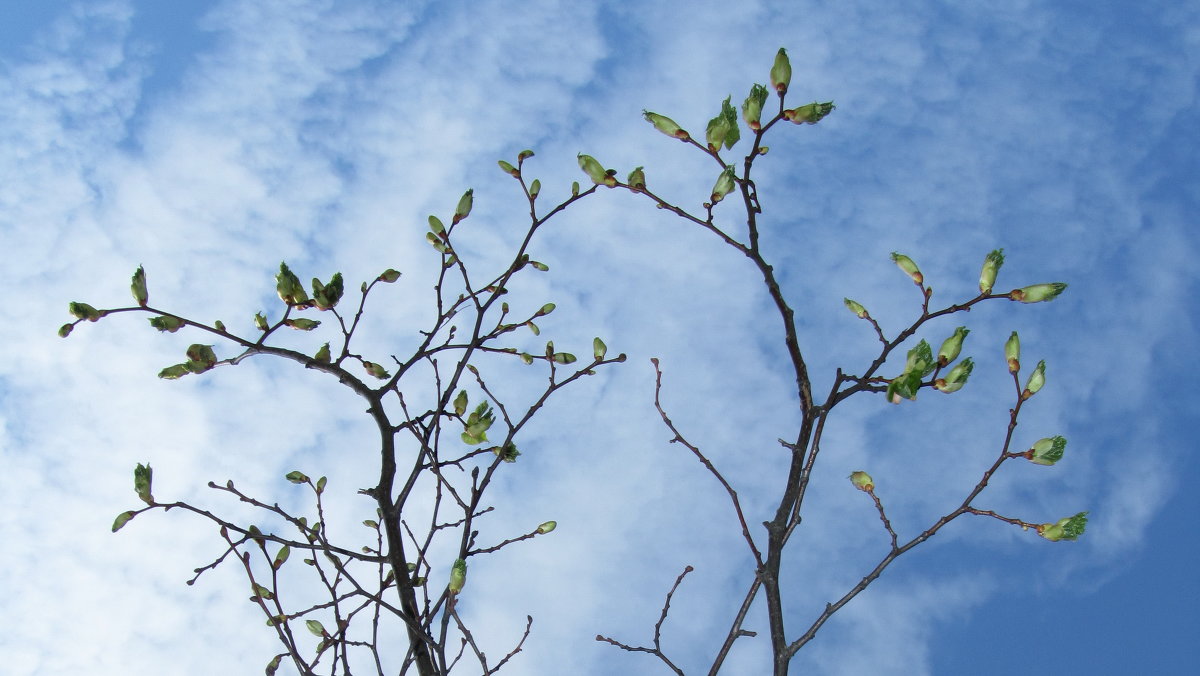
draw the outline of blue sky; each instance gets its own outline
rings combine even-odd
[[[1010,406],[1001,351],[1005,336],[1019,330],[1027,360],[1047,359],[1048,384],[1021,416],[1020,443],[1061,433],[1071,441],[1058,467],[1007,466],[977,504],[1039,522],[1090,509],[1089,531],[1080,542],[1054,545],[989,519],[962,520],[906,556],[827,625],[795,661],[795,672],[827,674],[1186,674],[1200,657],[1197,500],[1195,349],[1200,53],[1200,10],[1185,3],[912,3],[900,10],[865,2],[638,3],[502,2],[5,2],[0,28],[0,223],[9,314],[0,331],[0,462],[8,481],[0,500],[0,616],[19,619],[0,639],[10,674],[255,674],[276,650],[232,567],[185,587],[192,570],[219,554],[217,535],[181,514],[142,519],[112,536],[112,516],[133,506],[129,468],[150,460],[158,494],[212,503],[209,479],[285,495],[282,473],[299,468],[348,488],[370,471],[371,438],[354,400],[311,375],[263,359],[173,383],[154,377],[192,341],[116,317],[55,338],[72,299],[107,307],[126,303],[129,273],[144,264],[155,302],[184,314],[242,323],[271,304],[279,259],[310,276],[344,272],[351,287],[390,266],[405,272],[362,347],[388,356],[413,333],[436,259],[423,240],[427,214],[448,215],[465,187],[476,191],[466,251],[482,267],[498,264],[520,233],[523,200],[494,163],[529,147],[545,194],[566,195],[583,151],[622,173],[643,164],[651,186],[680,203],[699,205],[713,183],[712,166],[641,121],[643,108],[669,115],[698,136],[723,99],[765,80],[776,48],[788,47],[794,68],[791,101],[834,100],[839,108],[818,126],[778,129],[758,167],[766,249],[793,304],[817,391],[827,389],[838,366],[857,371],[874,356],[872,331],[843,308],[842,297],[857,298],[893,333],[917,310],[917,293],[887,258],[896,249],[916,259],[941,302],[970,298],[984,253],[1003,246],[1008,256],[998,288],[1052,280],[1071,283],[1062,299],[1030,307],[995,302],[919,334],[936,345],[960,322],[973,329],[965,349],[979,364],[969,386],[951,398],[931,392],[897,408],[867,397],[836,410],[798,539],[789,551],[789,627],[798,632],[886,552],[872,505],[844,479],[854,469],[871,471],[896,526],[913,535],[957,503],[995,452]],[[604,192],[547,227],[534,251],[552,270],[514,291],[526,304],[557,303],[542,331],[580,354],[598,334],[630,360],[563,395],[521,443],[525,454],[498,486],[488,534],[504,537],[553,517],[559,531],[472,567],[472,614],[506,646],[528,613],[536,619],[530,641],[505,674],[659,673],[652,660],[595,643],[596,632],[635,643],[649,636],[664,594],[685,564],[697,567],[674,598],[664,645],[689,673],[701,673],[748,579],[748,560],[719,486],[668,437],[652,407],[654,355],[665,367],[663,398],[677,424],[726,472],[758,522],[766,518],[783,459],[776,439],[795,434],[778,320],[746,259],[627,194]],[[730,673],[762,673],[765,638],[740,642]],[[352,498],[339,516],[349,525],[365,518]]]

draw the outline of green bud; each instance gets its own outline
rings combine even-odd
[[[76,302],[69,303],[69,313],[78,319],[85,319],[92,322],[98,321],[105,313],[98,310],[89,304]]]
[[[343,278],[340,272],[334,274],[328,284],[322,284],[318,278],[313,278],[312,283],[314,304],[318,309],[323,311],[331,309],[337,305],[344,293],[344,285]]]
[[[771,84],[781,97],[786,93],[789,85],[792,73],[789,59],[784,48],[780,48],[777,53],[770,75]]]
[[[501,447],[497,447],[494,451],[505,463],[515,463],[520,454],[515,445],[511,442]]]
[[[991,292],[995,282],[998,272],[1004,261],[1003,248],[994,250],[987,255],[980,274],[979,288],[982,293],[987,294]]]
[[[170,379],[168,380],[178,379],[192,372],[187,363],[182,364],[178,364],[164,368],[159,372],[158,377],[164,379]]]
[[[574,354],[562,352],[552,354],[553,361],[559,364],[565,365],[573,363],[577,360]]]
[[[527,365],[531,365],[534,360],[534,356],[527,353],[520,353],[520,359]]]
[[[1044,386],[1045,380],[1045,360],[1040,360],[1028,379],[1025,387],[1022,393],[1022,399],[1027,399],[1034,395]]]
[[[844,298],[844,303],[846,307],[858,317],[864,319],[868,317],[868,313],[864,306],[853,300],[848,298]]]
[[[761,113],[768,96],[768,91],[762,84],[754,84],[749,94],[742,104],[742,116],[745,121],[751,130],[756,131],[761,130]]]
[[[456,224],[469,216],[473,205],[473,189],[468,189],[460,199],[456,207],[455,213],[451,225]]]
[[[327,636],[327,632],[320,621],[311,619],[305,621],[307,629],[313,634],[318,637],[323,637]]]
[[[278,571],[290,556],[290,546],[284,545],[277,553],[272,564],[272,568]]]
[[[402,273],[393,269],[389,268],[379,275],[377,279],[380,281],[387,283],[393,283],[399,279]]]
[[[461,592],[465,584],[467,571],[467,566],[465,560],[461,559],[457,559],[452,566],[448,588],[449,593],[453,595]]]
[[[954,361],[959,356],[963,342],[970,330],[965,327],[958,327],[954,332],[954,334],[945,340],[939,349],[937,362],[939,366],[945,366]]]
[[[531,198],[536,198],[540,192],[541,186],[539,179],[534,179],[529,187],[529,193]]]
[[[1006,342],[1005,347],[1005,355],[1010,373],[1017,373],[1020,369],[1020,344],[1017,332],[1014,331]]]
[[[540,336],[540,329],[533,321],[529,321],[525,323],[525,324],[535,336]]]
[[[129,521],[133,519],[136,514],[134,511],[126,511],[117,516],[112,526],[112,532],[116,532],[126,525]]]
[[[226,332],[226,327],[221,320],[216,320],[214,324],[214,328],[218,331],[222,332]]]
[[[152,484],[153,472],[149,463],[145,464],[138,463],[134,471],[134,480],[135,492],[142,501],[149,505],[154,505],[154,499],[152,495]]]
[[[1055,299],[1067,288],[1067,284],[1063,283],[1044,283],[1024,287],[1020,289],[1013,290],[1009,295],[1012,300],[1027,303],[1047,302]]]
[[[543,316],[553,312],[556,307],[555,303],[546,303],[536,314],[535,316]]]
[[[430,228],[435,234],[440,235],[445,232],[444,224],[435,215],[430,215],[428,218]]]
[[[818,103],[816,102],[792,109],[783,111],[784,118],[796,124],[815,124],[829,114],[835,107],[832,102]]]
[[[1054,437],[1041,439],[1037,442],[1024,454],[1027,459],[1036,464],[1050,466],[1062,459],[1067,441],[1061,436]]]
[[[202,364],[209,369],[218,361],[213,350],[211,345],[193,344],[188,347],[186,353],[189,360]]]
[[[732,192],[735,186],[735,178],[733,165],[729,165],[719,176],[712,190],[711,197],[711,204],[716,204],[723,200],[725,196]]]
[[[572,196],[578,196],[580,192],[580,184],[576,181],[572,182],[571,190]]]
[[[384,380],[390,377],[390,375],[384,367],[376,363],[368,361],[364,361],[363,364],[366,371],[372,376],[378,379]]]
[[[937,389],[944,393],[952,393],[957,391],[965,385],[973,369],[974,365],[972,358],[966,358],[954,366],[947,374],[944,378],[938,378],[934,384]]]
[[[849,477],[853,485],[860,490],[869,493],[873,492],[875,486],[872,478],[866,471],[853,471]]]
[[[610,178],[604,168],[599,162],[589,155],[579,154],[577,158],[579,165],[594,183],[607,185]],[[578,194],[578,189],[573,186],[573,194]]]
[[[153,317],[148,320],[152,327],[162,332],[167,332],[174,333],[184,326],[183,321],[176,317],[166,315]]]
[[[318,351],[314,356],[315,361],[326,364],[331,363],[331,356],[330,343],[326,342]]]
[[[690,134],[682,128],[670,118],[659,114],[644,110],[643,115],[646,120],[652,123],[657,130],[669,136],[685,141],[690,140]]]
[[[706,130],[706,140],[710,151],[717,152],[723,146],[729,149],[740,139],[740,132],[737,122],[737,114],[731,103],[731,96],[723,101],[721,112],[708,123]]]
[[[1073,541],[1085,532],[1088,512],[1081,512],[1073,516],[1062,519],[1055,523],[1040,524],[1037,528],[1038,534],[1048,540],[1055,542],[1064,540]]]
[[[281,300],[290,305],[296,305],[306,303],[308,299],[307,295],[297,276],[292,272],[284,262],[281,262],[280,271],[276,276],[277,284],[277,292]]]
[[[131,284],[131,292],[138,305],[142,307],[146,307],[148,303],[148,294],[146,282],[146,276],[143,267],[139,266],[132,277]]]
[[[893,251],[890,258],[919,286],[923,286],[923,276],[918,267],[909,257]]]
[[[453,403],[455,414],[461,417],[466,411],[468,404],[468,394],[464,388],[457,395]]]
[[[269,327],[268,325],[267,318],[260,312],[255,314],[254,320],[255,324],[258,329],[263,331],[267,331]]]
[[[74,324],[69,323],[61,326],[58,331],[58,335],[63,338],[68,337],[74,328]]]
[[[599,337],[595,337],[593,343],[594,358],[599,359],[603,359],[606,354],[607,348],[604,342]]]
[[[520,171],[515,167],[511,164],[504,160],[499,160],[498,163],[499,167],[506,173],[514,177],[520,177]]]
[[[634,191],[643,191],[645,187],[645,175],[642,167],[640,166],[634,169],[629,175],[626,182]]]
[[[539,525],[536,530],[540,534],[546,534],[552,532],[557,527],[556,521],[548,521]]]
[[[310,331],[318,327],[322,322],[305,318],[297,318],[293,319],[289,318],[289,319],[284,320],[283,324],[296,330],[305,331]]]

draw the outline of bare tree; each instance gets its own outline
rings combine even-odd
[[[846,298],[846,308],[868,324],[879,341],[878,355],[854,371],[838,369],[828,392],[814,395],[794,312],[759,244],[765,209],[752,175],[766,135],[779,126],[816,124],[834,110],[832,102],[785,106],[792,71],[785,50],[780,49],[770,72],[770,87],[755,83],[738,112],[727,98],[699,141],[668,117],[648,111],[644,117],[659,131],[690,146],[713,162],[717,177],[709,200],[696,210],[675,203],[649,189],[642,166],[623,179],[588,154],[577,159],[592,185],[573,184],[568,198],[546,207],[538,180],[526,180],[525,165],[532,151],[498,164],[517,184],[529,207],[529,222],[504,268],[483,273],[454,246],[474,205],[472,190],[463,195],[447,224],[431,215],[426,239],[442,262],[432,298],[434,320],[414,329],[418,344],[408,355],[383,358],[357,353],[353,339],[365,320],[368,298],[378,286],[396,282],[402,274],[390,268],[362,287],[348,310],[342,274],[305,286],[284,262],[275,278],[282,311],[256,312],[249,333],[184,317],[150,305],[146,272],[139,266],[130,285],[136,304],[104,310],[76,301],[69,309],[75,320],[59,329],[64,338],[80,323],[123,313],[146,313],[153,328],[170,334],[184,329],[217,340],[217,344],[191,343],[184,360],[159,372],[166,380],[196,375],[259,355],[282,358],[328,375],[360,397],[379,436],[378,483],[356,491],[374,502],[375,518],[366,520],[367,542],[334,541],[326,525],[327,479],[292,470],[284,478],[311,491],[312,519],[242,491],[232,482],[208,484],[220,496],[253,506],[271,526],[266,528],[222,516],[220,510],[153,497],[151,466],[139,464],[134,471],[135,491],[145,506],[118,515],[113,531],[149,510],[186,510],[214,524],[225,545],[221,556],[197,568],[190,582],[227,561],[243,569],[252,596],[284,648],[266,664],[269,675],[289,660],[300,674],[415,673],[425,676],[461,671],[494,674],[521,650],[533,624],[528,617],[522,637],[500,659],[489,659],[456,609],[471,559],[553,531],[553,520],[499,542],[478,542],[477,521],[495,509],[486,496],[498,472],[519,459],[518,437],[546,402],[559,390],[626,358],[612,357],[598,336],[584,361],[548,342],[543,352],[531,355],[505,343],[515,330],[541,331],[536,322],[556,309],[553,303],[504,300],[514,276],[548,271],[527,252],[543,224],[604,188],[626,190],[706,231],[753,264],[778,314],[790,370],[794,373],[799,429],[779,442],[791,459],[776,496],[774,515],[759,526],[749,522],[735,489],[701,447],[673,422],[662,400],[664,374],[656,359],[655,406],[672,439],[699,460],[728,497],[753,565],[742,602],[725,636],[716,640],[709,675],[721,672],[736,640],[756,635],[744,628],[754,600],[764,594],[774,675],[787,675],[792,658],[836,612],[875,581],[889,565],[963,515],[981,516],[1033,531],[1050,541],[1074,540],[1084,531],[1086,512],[1049,523],[1032,522],[976,507],[976,500],[1005,462],[1018,458],[1051,466],[1063,456],[1063,437],[1044,438],[1027,449],[1014,446],[1013,434],[1023,405],[1044,386],[1045,363],[1041,360],[1022,383],[1019,339],[1015,331],[1003,347],[1014,388],[1007,432],[992,461],[974,485],[964,486],[962,501],[916,535],[901,535],[893,527],[873,478],[866,471],[853,471],[848,480],[872,500],[890,545],[877,564],[844,594],[815,610],[813,622],[799,630],[784,625],[787,590],[780,577],[780,564],[799,531],[802,510],[828,419],[837,406],[855,394],[880,395],[895,404],[914,399],[922,388],[951,394],[965,386],[975,363],[959,356],[969,329],[960,326],[934,350],[924,338],[906,351],[902,367],[897,355],[932,320],[1000,299],[1030,303],[1053,300],[1066,288],[1062,283],[1036,284],[998,293],[993,290],[1004,257],[1000,249],[984,257],[978,295],[940,308],[931,305],[932,292],[914,260],[897,252],[891,258],[920,291],[920,310],[906,328],[890,336],[860,303]],[[497,389],[488,374],[491,364],[514,359],[542,370],[544,384],[518,396]],[[675,674],[684,674],[664,650],[660,636],[674,597],[692,566],[685,567],[668,593],[648,647],[598,634],[596,639],[626,651],[649,653]],[[283,328],[316,333],[323,323],[334,336],[309,354],[272,343]],[[749,151],[736,164],[725,156],[741,139],[742,122],[749,131]],[[281,574],[293,552],[300,552],[306,575]],[[408,637],[403,656],[384,650],[398,631]],[[717,218],[717,207],[724,201],[736,214]],[[427,581],[443,574],[450,580],[443,588]]]

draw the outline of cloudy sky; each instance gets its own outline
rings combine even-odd
[[[280,312],[272,276],[284,259],[305,278],[343,272],[350,288],[392,266],[406,275],[373,299],[360,349],[388,362],[428,321],[436,255],[423,240],[427,215],[449,216],[466,187],[476,191],[460,250],[481,273],[502,264],[524,232],[524,197],[495,164],[529,147],[545,200],[566,198],[582,151],[621,171],[641,165],[656,192],[696,209],[715,180],[712,162],[641,121],[643,108],[665,113],[699,136],[726,96],[738,103],[784,45],[793,58],[792,102],[835,100],[838,109],[819,125],[776,129],[758,166],[764,248],[793,304],[816,391],[826,391],[837,368],[859,373],[875,354],[874,332],[842,307],[845,295],[861,301],[893,335],[919,311],[919,294],[887,257],[897,249],[915,258],[942,304],[972,298],[983,254],[1002,246],[1009,257],[997,288],[1064,280],[1068,293],[1050,304],[989,303],[920,333],[935,346],[960,323],[978,368],[965,390],[890,407],[879,397],[859,397],[836,409],[784,575],[793,638],[887,552],[875,508],[844,477],[867,469],[903,538],[955,507],[997,453],[1012,404],[1001,344],[1019,330],[1026,362],[1048,361],[1048,384],[1022,413],[1016,445],[1062,433],[1070,444],[1058,467],[1007,464],[976,504],[1037,523],[1090,509],[1089,531],[1080,542],[1053,544],[991,519],[962,519],[900,560],[821,631],[795,661],[796,672],[827,674],[1188,673],[1200,657],[1200,609],[1195,384],[1200,46],[1200,8],[1177,2],[913,3],[896,10],[871,2],[660,3],[272,1],[263,3],[3,0],[0,27],[0,272],[9,310],[0,330],[0,461],[6,484],[0,495],[0,646],[7,674],[256,674],[277,650],[236,569],[216,570],[189,588],[184,582],[222,551],[215,531],[187,514],[152,514],[111,535],[112,517],[136,505],[129,472],[137,461],[154,465],[157,497],[237,510],[204,484],[231,479],[255,494],[293,504],[287,470],[327,475],[345,524],[369,517],[370,505],[354,493],[372,472],[372,431],[355,398],[294,364],[258,359],[173,383],[154,377],[200,337],[156,333],[139,316],[116,316],[57,339],[70,300],[111,308],[128,304],[128,275],[144,264],[155,305],[249,333],[255,311]],[[499,541],[556,518],[559,531],[474,563],[462,605],[493,655],[506,653],[532,614],[534,633],[504,674],[664,673],[659,663],[593,641],[598,632],[635,645],[648,643],[666,591],[686,564],[696,567],[674,598],[663,647],[688,674],[706,670],[752,572],[722,488],[667,434],[653,409],[653,356],[664,365],[664,406],[740,491],[752,524],[768,518],[785,459],[776,439],[795,437],[796,418],[778,320],[749,262],[705,232],[624,193],[601,190],[544,228],[530,251],[551,270],[514,288],[513,305],[558,304],[539,338],[513,338],[525,350],[547,339],[583,355],[597,335],[630,360],[564,391],[521,439],[522,461],[503,467],[484,535]],[[766,637],[739,641],[728,673],[765,673]],[[736,207],[719,207],[717,221],[740,233]],[[302,335],[286,343],[310,351],[331,337]],[[514,392],[538,386],[513,374]],[[748,627],[766,628],[760,605]]]

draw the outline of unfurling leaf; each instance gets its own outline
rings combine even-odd
[[[851,473],[849,477],[853,485],[860,490],[870,493],[873,492],[875,486],[872,478],[867,472],[859,470]]]
[[[467,566],[465,560],[461,559],[457,559],[452,566],[448,588],[449,594],[456,594],[460,593],[465,585]]]
[[[460,199],[456,207],[455,213],[452,220],[452,225],[456,224],[468,217],[472,209],[473,203],[473,189],[468,189]]]
[[[784,117],[796,124],[815,124],[829,114],[835,107],[832,102],[818,103],[814,102],[794,109],[786,110],[783,113]]]
[[[929,345],[925,340],[921,340],[917,345],[908,352],[904,373],[915,373],[922,377],[928,375],[934,368],[936,363],[933,358],[931,349]]]
[[[148,505],[154,505],[154,499],[152,495],[152,483],[153,473],[150,465],[138,463],[134,471],[134,479],[135,491],[140,499]]]
[[[318,278],[312,278],[313,297],[313,301],[317,309],[324,311],[334,308],[344,293],[344,285],[341,272],[334,274],[329,283],[323,285]]]
[[[212,368],[218,360],[213,350],[211,345],[193,344],[187,348],[186,354],[189,360],[189,367],[195,372],[200,372]],[[199,367],[200,371],[195,370]]]
[[[991,292],[995,282],[998,272],[1004,261],[1003,248],[994,250],[987,255],[981,270],[979,286],[981,292],[987,294]]]
[[[494,451],[504,462],[511,463],[515,463],[517,459],[521,454],[514,443],[510,442],[500,447],[496,447]]]
[[[763,107],[768,97],[768,91],[762,84],[754,84],[749,94],[742,104],[742,116],[745,121],[751,130],[758,131],[761,129],[761,115]]]
[[[773,87],[781,97],[786,93],[790,84],[792,73],[790,62],[785,49],[781,47],[777,53],[770,74],[770,80]]]
[[[593,346],[594,357],[597,359],[603,359],[607,352],[607,348],[604,342],[598,337],[594,337]]]
[[[706,140],[710,151],[718,152],[723,146],[728,149],[732,148],[740,138],[740,131],[737,121],[737,113],[731,104],[731,97],[727,97],[722,103],[721,112],[708,123],[706,130]]]
[[[646,182],[644,171],[642,165],[634,169],[629,175],[626,182],[629,187],[636,191],[644,191]]]
[[[132,277],[131,284],[131,291],[134,298],[140,307],[146,307],[148,303],[148,293],[146,281],[146,276],[143,267],[139,266]]]
[[[163,368],[158,374],[159,378],[172,380],[180,378],[193,372],[187,363],[182,363]]]
[[[149,318],[148,320],[152,327],[162,332],[174,333],[184,326],[183,321],[176,317],[163,315]]]
[[[1027,383],[1022,393],[1022,399],[1028,399],[1038,392],[1044,386],[1045,380],[1045,369],[1046,365],[1044,360],[1040,360],[1035,368],[1028,378]]]
[[[254,319],[255,324],[258,329],[262,331],[267,331],[269,327],[267,319],[261,312],[255,314]]]
[[[300,282],[298,277],[292,272],[285,262],[281,262],[279,272],[276,276],[277,284],[277,293],[281,300],[289,305],[299,305],[308,302],[308,296]]]
[[[126,525],[129,521],[133,519],[136,514],[134,511],[126,511],[118,515],[114,521],[112,527],[112,532],[116,532]]]
[[[1085,531],[1088,512],[1081,512],[1073,516],[1062,519],[1055,523],[1040,524],[1037,529],[1038,534],[1049,541],[1074,541]]]
[[[1063,458],[1067,441],[1064,437],[1059,436],[1041,439],[1037,442],[1025,453],[1025,457],[1033,463],[1041,465],[1053,465]]]
[[[954,366],[944,378],[938,378],[934,384],[937,389],[944,393],[952,393],[961,389],[966,383],[975,365],[969,356]]]

